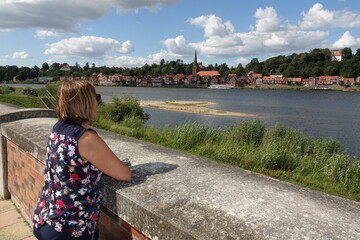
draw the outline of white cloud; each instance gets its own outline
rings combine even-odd
[[[0,56],[0,62],[7,62],[7,59]]]
[[[267,7],[264,9],[260,8],[256,10],[255,14],[253,15],[258,19],[256,22],[256,31],[265,32],[269,32],[278,31],[280,28],[280,19],[279,21],[278,15],[275,9],[271,7]]]
[[[196,18],[192,18],[188,19],[188,22],[198,27],[204,28],[204,35],[205,37],[218,36],[226,36],[234,32],[235,31],[234,27],[230,21],[227,21],[223,24],[222,19],[217,16],[213,14],[205,16],[200,16]]]
[[[94,20],[108,14],[112,7],[116,7],[119,13],[134,10],[141,8],[152,8],[164,5],[175,4],[181,0],[133,0],[129,1],[109,0],[64,0],[60,1],[56,0],[7,0],[5,1],[0,1],[0,29],[33,28],[40,28],[46,30],[60,30],[64,32],[77,32],[79,28],[79,23],[84,20]]]
[[[189,56],[193,54],[194,54],[194,47],[190,46],[191,45],[186,44],[186,40],[184,36],[182,35],[179,36],[175,38],[169,38],[163,41],[162,42],[172,54],[182,56]]]
[[[339,40],[338,40],[331,46],[334,48],[340,49],[345,48],[360,48],[360,38],[357,39],[351,35],[349,31],[346,31]]]
[[[134,50],[134,49],[132,45],[130,40],[128,40],[121,44],[121,48],[118,51],[119,53],[126,54],[132,53]]]
[[[142,66],[146,63],[148,63],[148,59],[141,57],[122,56],[116,57],[111,56],[107,56],[106,63],[106,65],[113,66],[131,67]]]
[[[182,54],[186,56],[184,53],[191,52],[187,49],[197,49],[200,54],[205,54],[209,57],[217,58],[221,58],[245,56],[286,53],[297,51],[307,51],[311,49],[324,46],[328,32],[320,31],[301,31],[290,25],[282,26],[276,12],[273,8],[269,7],[264,9],[257,9],[254,15],[258,19],[256,25],[251,31],[243,33],[235,31],[233,24],[228,20],[225,25],[222,19],[214,15],[202,16],[188,20],[191,24],[203,28],[205,40],[198,42],[194,42],[186,44],[186,40],[184,36],[179,36],[173,39],[167,39],[162,43],[167,47],[168,51],[174,54]]]
[[[42,30],[37,30],[35,34],[36,37],[40,39],[44,39],[48,37],[55,37],[64,35],[64,33],[52,31]]]
[[[299,26],[304,29],[312,29],[324,27],[339,27],[343,28],[348,27],[360,27],[360,15],[349,11],[348,10],[332,11],[324,9],[322,4],[317,3],[310,8],[308,12],[302,12],[303,20],[299,22]]]
[[[150,64],[154,63],[158,63],[163,59],[170,61],[175,60],[179,58],[179,56],[168,51],[161,49],[159,53],[151,54],[146,57],[140,57],[124,56],[116,57],[107,55],[106,60],[106,65],[117,66],[134,67],[139,66],[143,66],[145,63]]]
[[[109,38],[105,38],[93,36],[83,36],[79,38],[74,38],[64,39],[58,42],[46,45],[46,49],[44,53],[48,55],[51,55],[56,58],[100,58],[105,56],[108,52],[115,51],[120,47],[120,43],[113,39]]]
[[[250,60],[246,58],[240,57],[239,59],[238,57],[235,61],[235,62],[237,65],[235,67],[239,64],[242,64],[242,66],[246,66],[251,60]]]
[[[29,59],[32,57],[24,51],[20,52],[14,52],[11,58],[16,59]]]

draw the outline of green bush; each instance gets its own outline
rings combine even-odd
[[[98,113],[98,117],[108,119],[113,121],[114,122],[119,122],[123,121],[125,117],[135,117],[142,120],[144,124],[144,122],[149,119],[149,115],[144,112],[136,98],[131,96],[125,96],[121,98],[120,99],[115,97],[114,97],[112,102],[107,104],[101,105],[99,106]]]
[[[48,82],[45,86],[45,87],[38,90],[39,95],[41,96],[45,96],[49,95],[46,93],[48,92],[55,98],[56,98],[57,92],[57,90],[62,82],[63,81],[55,81],[53,82]]]

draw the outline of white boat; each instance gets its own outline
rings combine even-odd
[[[212,89],[232,89],[236,87],[234,85],[218,84],[213,84],[211,85],[207,88]]]

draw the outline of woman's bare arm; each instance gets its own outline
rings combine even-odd
[[[82,158],[90,162],[103,173],[116,179],[117,180],[126,181],[130,181],[132,174],[130,169],[123,163],[120,160],[112,151],[108,146],[97,134],[92,131],[86,131],[80,138],[78,142],[78,146],[79,152]]]

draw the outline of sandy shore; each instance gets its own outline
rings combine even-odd
[[[251,114],[221,110],[210,108],[207,106],[216,105],[216,103],[209,102],[193,101],[140,101],[140,105],[143,107],[154,108],[163,110],[183,112],[197,114],[209,115],[220,116],[225,116],[246,117],[256,117],[256,114]]]

